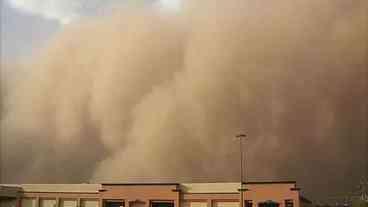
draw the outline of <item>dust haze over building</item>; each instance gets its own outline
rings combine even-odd
[[[46,49],[16,66],[2,66],[2,73],[12,67],[20,67],[19,72],[2,78],[1,117],[1,162],[2,183],[68,183],[90,181],[100,182],[111,181],[232,181],[238,179],[238,147],[233,135],[245,131],[251,137],[247,143],[247,178],[254,180],[265,179],[296,179],[304,188],[306,193],[317,198],[323,194],[337,194],[352,189],[362,176],[367,174],[367,48],[367,16],[368,2],[364,0],[348,1],[342,0],[322,1],[312,0],[271,2],[231,0],[226,2],[190,1],[180,14],[166,14],[148,9],[124,9],[108,17],[92,18],[77,24],[67,25],[65,31],[55,37]]]

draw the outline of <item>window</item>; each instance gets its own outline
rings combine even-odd
[[[81,199],[81,207],[98,207],[99,203],[99,201],[95,199]]]
[[[294,205],[293,204],[293,200],[289,199],[285,200],[285,207],[293,207]]]
[[[41,199],[40,200],[40,207],[56,207],[56,201],[55,199],[43,198]]]
[[[60,202],[60,207],[77,207],[77,200],[73,199],[61,199]]]
[[[103,206],[106,207],[124,207],[124,202],[121,200],[104,200]]]
[[[170,201],[155,201],[151,202],[151,207],[174,207],[174,203]]]
[[[245,202],[244,207],[253,207],[253,205],[252,200],[245,200]]]
[[[0,199],[0,206],[3,207],[16,207],[17,201],[16,199],[3,197],[1,198]]]
[[[258,207],[279,207],[279,203],[276,202],[271,200],[266,200],[268,201],[258,203]]]
[[[181,206],[184,207],[207,207],[207,202],[201,201],[186,201],[184,202],[183,202]]]
[[[227,201],[218,201],[214,202],[214,203],[213,207],[239,207],[239,202]]]
[[[34,198],[22,198],[21,203],[21,207],[36,207],[36,199]]]

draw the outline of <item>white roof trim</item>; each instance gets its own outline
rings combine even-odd
[[[21,186],[24,192],[69,192],[88,193],[97,193],[102,188],[100,184],[22,184]]]

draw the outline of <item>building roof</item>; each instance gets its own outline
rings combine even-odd
[[[243,184],[296,184],[296,181],[256,181],[254,182],[243,182]]]
[[[0,185],[0,197],[17,197],[22,190],[22,188],[18,185]]]
[[[16,188],[20,191],[27,192],[58,192],[81,193],[97,193],[103,190],[103,186],[109,186],[122,185],[126,186],[141,185],[156,185],[175,186],[185,193],[238,193],[241,186],[240,182],[215,182],[211,183],[112,183],[90,184],[32,184],[10,185],[5,186],[10,187]],[[282,184],[294,184],[294,188],[296,183],[295,181],[263,181],[261,182],[246,182],[242,184],[245,185]]]
[[[234,183],[236,182],[232,183],[182,183],[180,186],[182,191],[186,193],[238,193],[238,189],[240,188],[240,183]]]
[[[156,182],[158,183],[101,183],[101,185],[179,185],[179,183],[160,183]]]
[[[99,192],[100,189],[102,189],[101,184],[24,184],[20,185],[24,192],[61,192],[80,193],[95,193]]]

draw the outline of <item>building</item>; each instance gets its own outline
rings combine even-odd
[[[291,182],[253,182],[243,183],[242,189],[239,183],[113,183],[91,184],[33,184],[11,185],[0,185],[0,207],[239,207],[240,193],[243,193],[244,203],[244,207],[305,207],[312,203],[300,195],[300,189],[296,187],[296,182]]]

